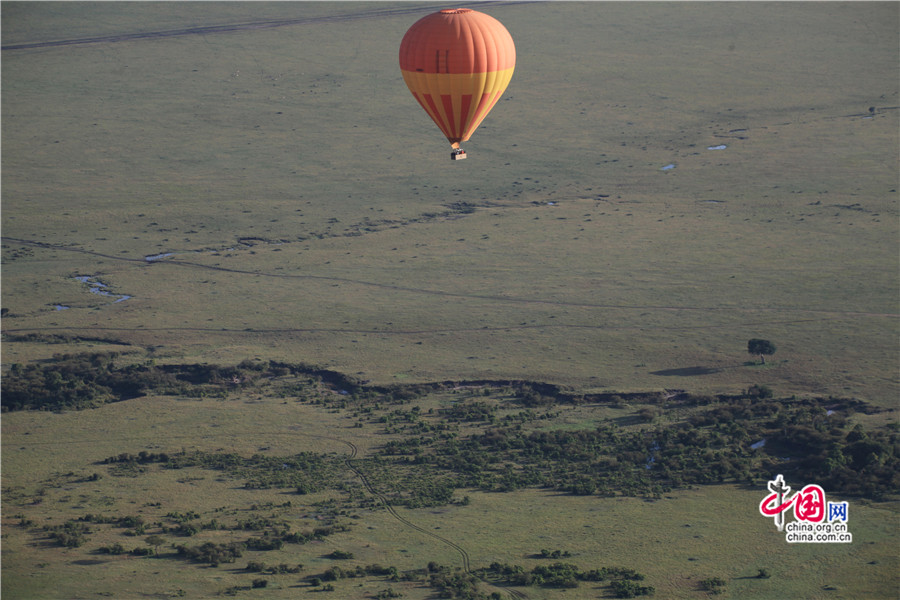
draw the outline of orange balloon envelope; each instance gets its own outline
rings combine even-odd
[[[412,94],[449,140],[453,148],[458,148],[460,142],[467,141],[496,103],[508,85],[513,73],[515,64],[515,47],[510,34],[501,23],[489,15],[466,8],[444,10],[424,17],[411,26],[401,41],[399,58],[402,75]]]

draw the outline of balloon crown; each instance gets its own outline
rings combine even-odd
[[[462,14],[466,13],[473,12],[473,10],[468,8],[457,8],[455,9],[446,9],[439,11],[443,14]]]

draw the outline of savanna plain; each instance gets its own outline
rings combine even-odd
[[[417,19],[448,5],[416,2],[2,2],[2,594],[10,598],[614,598],[896,598],[898,594],[898,272],[898,4],[891,2],[714,3],[490,2],[471,5],[503,22],[516,42],[517,67],[509,89],[467,145],[468,160],[451,162],[446,142],[405,87],[396,61],[400,38]],[[831,502],[847,502],[850,543],[791,543],[758,508],[778,473],[794,489],[820,484]],[[764,357],[747,354],[749,339],[769,339],[776,351]]]

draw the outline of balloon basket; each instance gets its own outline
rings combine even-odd
[[[462,160],[467,158],[467,154],[465,150],[458,149],[451,152],[451,160]]]

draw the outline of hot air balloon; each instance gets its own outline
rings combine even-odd
[[[466,8],[444,10],[425,16],[410,27],[401,41],[399,56],[400,67],[405,82],[415,98],[449,140],[453,149],[451,159],[458,160],[466,157],[465,151],[459,148],[459,144],[468,140],[498,100],[510,82],[515,67],[515,48],[511,35],[501,23],[489,15]]]

